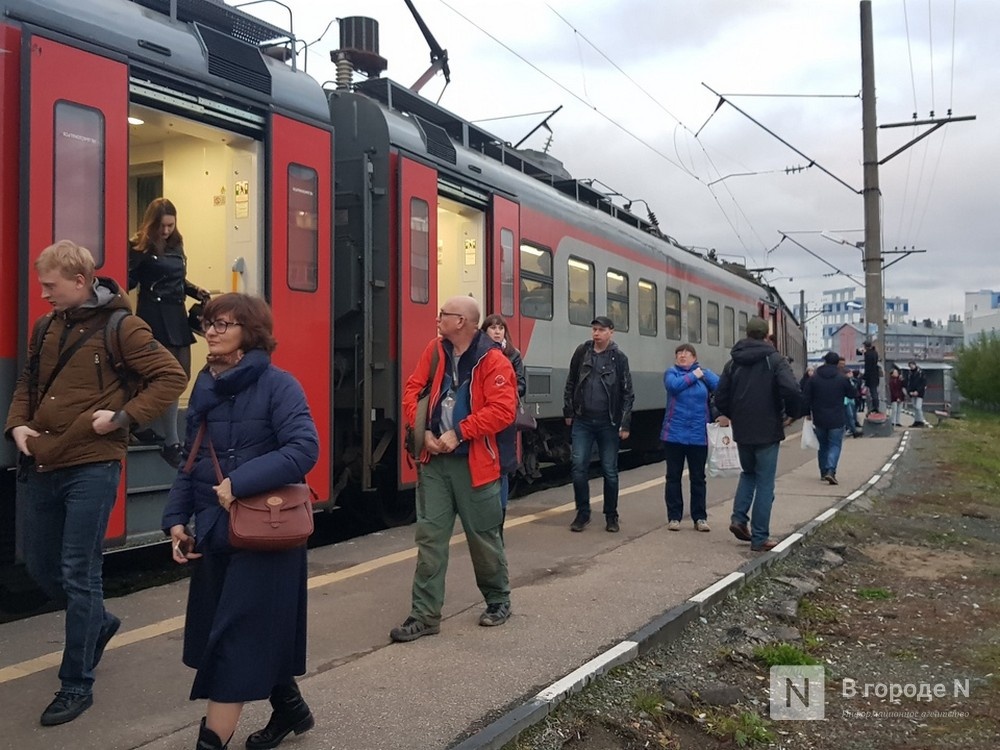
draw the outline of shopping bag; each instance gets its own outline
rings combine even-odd
[[[738,449],[733,437],[732,428],[714,423],[708,423],[707,427],[708,445],[707,475],[714,477],[734,477],[739,475],[741,471]]]
[[[801,448],[808,450],[819,450],[819,442],[815,432],[812,420],[807,418],[803,420],[803,424],[801,432]]]

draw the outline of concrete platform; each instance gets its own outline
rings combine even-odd
[[[573,510],[571,486],[549,490],[512,503],[505,532],[512,579],[514,616],[502,628],[479,628],[476,621],[484,606],[476,588],[462,535],[454,536],[442,633],[407,644],[390,644],[387,631],[407,616],[415,556],[411,528],[395,529],[311,552],[309,672],[300,683],[318,721],[314,731],[285,741],[281,747],[357,750],[444,748],[513,709],[527,717],[536,694],[652,623],[676,606],[759,557],[726,531],[736,479],[709,479],[709,534],[696,533],[686,518],[681,532],[666,531],[662,463],[621,474],[621,534],[605,533],[596,502],[594,523],[582,534],[568,532]],[[76,721],[60,727],[40,728],[37,718],[57,688],[62,615],[54,612],[0,627],[0,700],[4,706],[3,731],[7,746],[22,748],[168,749],[193,747],[203,704],[186,701],[193,673],[179,662],[186,585],[183,581],[110,601],[109,607],[124,620],[122,630],[109,646],[98,673],[94,706]],[[781,452],[771,534],[779,539],[871,482],[898,448],[901,430],[891,437],[846,439],[836,488],[820,481],[814,451],[800,450],[798,433],[791,434]],[[241,748],[247,735],[267,721],[268,705],[249,704],[230,748]],[[600,496],[600,480],[591,483],[593,498]]]

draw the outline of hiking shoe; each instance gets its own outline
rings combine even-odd
[[[839,483],[834,473],[830,472],[822,478],[831,485],[838,485]]]
[[[706,533],[711,531],[710,527],[707,520],[702,519],[694,522],[694,527],[696,531]]]
[[[412,641],[423,636],[436,634],[440,632],[440,624],[427,624],[412,617],[408,617],[401,626],[394,628],[390,631],[390,637],[393,642],[407,642]]]
[[[616,533],[620,531],[620,527],[619,522],[617,517],[609,517],[606,521],[606,531],[612,533]]]
[[[70,722],[77,718],[93,704],[93,694],[84,695],[59,691],[53,700],[46,708],[41,715],[40,722],[42,726],[54,726]]]
[[[676,520],[670,520],[667,524],[667,529],[670,531],[679,531],[681,526],[680,521]]]
[[[115,616],[111,615],[112,620],[102,627],[97,640],[92,664],[92,668],[96,668],[100,662],[107,645],[117,632],[121,625],[121,620]]]
[[[512,614],[511,604],[508,602],[497,603],[489,604],[479,620],[479,625],[486,627],[499,626],[506,622]]]
[[[758,545],[752,545],[750,549],[754,552],[759,552],[770,551],[779,543],[771,539],[767,539],[762,543]]]
[[[578,512],[569,529],[574,532],[582,532],[586,526],[590,523],[590,517]]]
[[[751,541],[752,537],[748,525],[745,523],[738,523],[732,522],[729,527],[730,532],[738,539],[742,541]]]

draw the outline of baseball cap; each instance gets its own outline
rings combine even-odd
[[[596,316],[591,322],[591,326],[594,326],[606,328],[613,330],[615,329],[614,323],[609,317],[603,316]]]
[[[768,323],[762,318],[758,316],[754,316],[749,319],[746,326],[746,333],[749,335],[755,334],[763,337],[769,332]]]

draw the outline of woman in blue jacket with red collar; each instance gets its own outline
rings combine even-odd
[[[183,564],[193,561],[184,632],[183,663],[197,670],[189,698],[208,700],[197,746],[198,750],[224,749],[234,732],[245,701],[269,699],[274,711],[266,727],[250,735],[245,746],[251,750],[276,747],[290,732],[302,733],[313,727],[314,719],[293,677],[305,673],[306,639],[306,547],[267,552],[234,549],[229,543],[229,507],[235,497],[246,497],[302,481],[318,460],[318,435],[301,386],[291,374],[272,365],[269,357],[275,346],[271,311],[263,300],[243,294],[224,294],[205,304],[203,324],[209,349],[208,364],[197,376],[187,412],[186,448],[189,452],[200,427],[206,424],[206,434],[199,451],[174,481],[161,526],[173,541],[173,561]],[[225,478],[219,483],[207,443],[211,441]],[[186,526],[194,517],[197,537],[190,537]]]
[[[707,423],[713,421],[710,408],[710,393],[717,388],[719,379],[716,374],[698,364],[696,350],[691,344],[684,343],[675,349],[675,365],[664,373],[664,384],[668,397],[660,438],[663,442],[666,461],[666,479],[665,496],[669,531],[679,531],[683,512],[682,478],[685,460],[688,465],[690,484],[690,514],[696,530],[703,532],[711,531],[707,521],[707,491],[705,470],[708,450]]]

